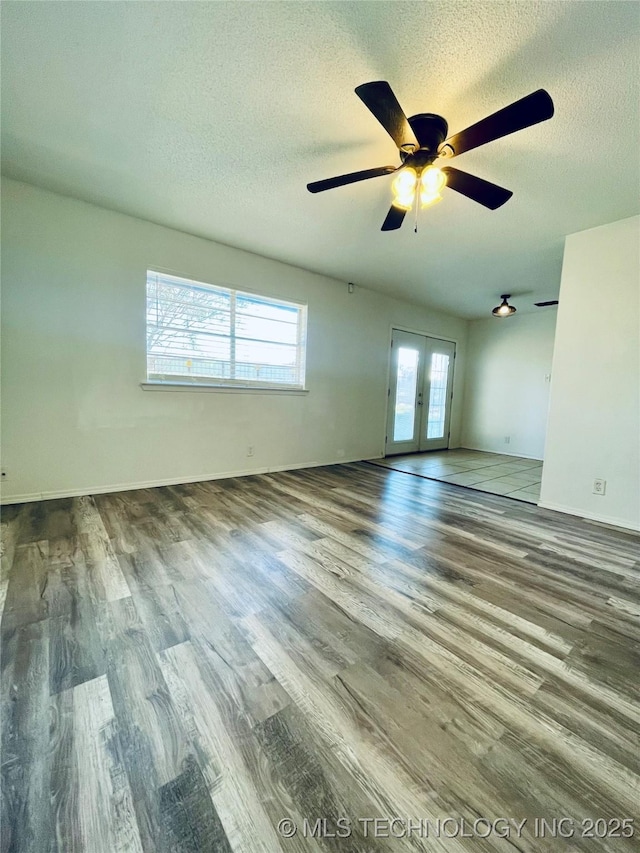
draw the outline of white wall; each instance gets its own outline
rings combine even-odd
[[[555,347],[549,418],[541,496],[543,506],[640,530],[640,218],[638,216],[568,236],[565,246]],[[606,493],[603,497],[592,494],[594,478],[606,478]]]
[[[394,324],[458,341],[451,446],[459,444],[466,321],[440,314],[359,287],[349,296],[346,285],[322,276],[13,181],[3,179],[3,395],[3,467],[7,472],[2,501],[92,492],[374,457],[383,455],[390,328]],[[163,268],[194,279],[238,287],[308,303],[307,395],[196,391],[143,391],[139,383],[145,379],[145,276],[148,265]],[[250,444],[255,448],[254,458],[245,455]]]
[[[551,368],[556,319],[556,308],[544,308],[533,314],[516,314],[507,318],[487,318],[470,322],[467,350],[462,440],[462,446],[469,448],[541,459],[543,455],[548,411]],[[511,441],[505,443],[507,435]]]

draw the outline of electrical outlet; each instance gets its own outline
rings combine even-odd
[[[504,439],[504,443],[506,444],[510,444],[510,436],[505,436]]]
[[[600,495],[605,495],[606,487],[606,480],[602,479],[595,479],[593,482],[593,494]]]
[[[247,448],[247,457],[253,457],[254,455],[254,447],[253,445],[249,445]]]

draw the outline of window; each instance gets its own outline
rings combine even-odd
[[[430,381],[430,388],[427,433],[427,439],[439,439],[444,437],[446,417],[446,393],[448,385],[449,355],[435,352],[432,355]]]
[[[396,387],[396,400],[393,437],[393,441],[411,441],[414,437],[414,427],[416,403],[416,394],[418,378],[419,356],[418,350],[404,347],[399,347],[398,352]]]
[[[152,382],[179,383],[240,387],[303,389],[305,366],[306,306],[197,282],[154,271],[147,271],[147,379]]]

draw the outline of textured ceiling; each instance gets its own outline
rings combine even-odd
[[[486,316],[501,292],[511,292],[520,311],[558,294],[564,235],[639,212],[640,72],[640,4],[633,2],[380,2],[2,2],[2,123],[3,171],[10,176],[205,237],[466,316]],[[398,161],[394,144],[352,91],[359,83],[388,79],[408,115],[428,111],[444,115],[453,133],[538,88],[546,88],[556,102],[554,119],[456,158],[454,165],[511,189],[515,196],[494,213],[449,190],[443,202],[422,214],[417,236],[408,217],[401,232],[382,233],[379,229],[390,203],[390,178],[385,177],[311,196],[304,187],[308,181]]]

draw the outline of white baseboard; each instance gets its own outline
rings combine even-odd
[[[461,445],[459,449],[478,451],[501,455],[523,458],[542,462],[543,460],[536,456],[532,456],[528,454],[511,452],[504,450],[498,450],[487,447],[472,447],[465,445]]]
[[[192,477],[179,477],[132,483],[124,483],[75,489],[13,495],[0,498],[0,505],[5,505],[63,498],[84,496],[191,483],[277,472],[352,463],[364,461],[361,457],[327,461],[318,461],[267,467],[256,469],[225,472]],[[640,525],[635,525],[623,519],[590,513],[562,505],[538,501],[538,507],[628,530],[640,531]],[[384,458],[385,457],[367,457],[368,460]]]
[[[632,523],[622,519],[600,515],[557,504],[539,501],[537,505],[541,508],[555,511],[581,518],[590,521],[594,521],[611,526],[622,528],[627,530],[640,531],[640,523],[634,526]]]
[[[88,487],[65,490],[45,491],[36,493],[20,494],[0,498],[0,505],[5,505],[71,497],[80,497],[98,494],[104,494],[125,491],[216,480],[293,470],[343,464],[364,461],[362,457],[325,461],[317,461],[266,467],[255,469],[212,473],[212,474],[128,483],[113,484],[105,486]]]

